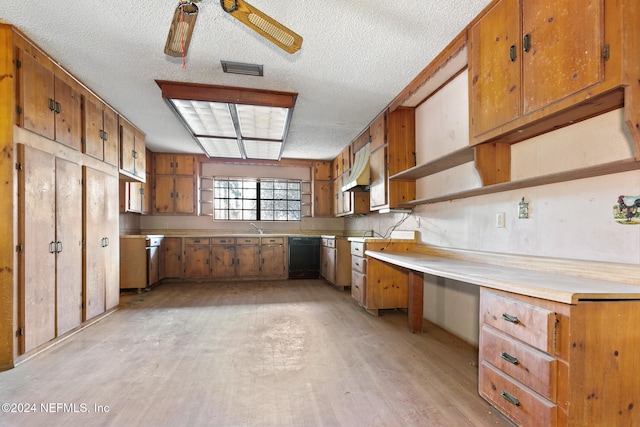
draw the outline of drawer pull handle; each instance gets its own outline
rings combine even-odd
[[[518,324],[519,322],[517,316],[514,316],[507,313],[503,313],[501,316],[501,318],[509,322],[514,324]]]
[[[519,364],[517,357],[513,356],[506,352],[501,352],[500,355],[501,358],[512,364],[517,365]]]
[[[502,391],[501,394],[502,397],[510,403],[516,406],[520,406],[520,402],[519,402],[518,398],[512,395],[506,391]]]

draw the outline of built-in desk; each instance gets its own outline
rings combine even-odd
[[[526,269],[418,252],[391,252],[366,250],[367,256],[408,270],[409,330],[416,332],[422,330],[422,322],[424,273],[452,279],[480,286],[479,321],[480,326],[479,349],[479,394],[518,425],[529,426],[619,426],[640,424],[640,365],[637,350],[640,346],[640,286],[636,266],[611,264],[608,275],[604,264],[596,267],[595,277],[582,277],[541,269]],[[577,263],[576,267],[565,271],[577,271],[590,265]],[[619,277],[622,282],[605,280],[601,277]]]

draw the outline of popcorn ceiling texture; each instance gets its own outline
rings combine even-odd
[[[111,0],[90,0],[79,3],[57,0],[24,0],[18,4],[7,1],[0,3],[0,19],[16,26],[71,72],[146,133],[148,147],[154,151],[179,152],[199,152],[198,147],[162,99],[160,91],[154,80],[159,79],[299,92],[283,158],[300,158],[331,159],[367,126],[374,117],[488,4],[490,0],[420,0],[392,2],[382,0],[334,1],[281,1],[251,0],[251,4],[300,34],[304,40],[301,50],[292,56],[282,51],[221,10],[218,0],[203,0],[184,69],[181,59],[164,56],[163,49],[177,0],[142,0],[135,2]],[[263,78],[223,74],[219,60],[264,64]]]

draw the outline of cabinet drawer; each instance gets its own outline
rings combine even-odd
[[[357,272],[352,272],[351,295],[355,300],[362,304],[364,300],[363,298],[365,290],[366,282],[366,276]]]
[[[552,427],[557,425],[557,418],[558,408],[555,404],[540,396],[523,385],[505,375],[484,361],[482,361],[479,370],[479,393],[518,425]]]
[[[553,354],[555,345],[554,341],[556,318],[554,312],[505,296],[494,293],[483,289],[481,293],[480,310],[480,317],[481,323],[487,324],[543,351]]]
[[[160,246],[162,239],[161,237],[147,237],[146,242],[146,246],[149,247],[156,247]]]
[[[264,245],[280,244],[284,244],[284,237],[262,237],[260,242]]]
[[[260,238],[258,237],[240,237],[236,238],[236,244],[241,245],[259,245],[260,243]],[[223,242],[221,242],[221,244],[226,244]]]
[[[209,245],[210,243],[210,239],[208,238],[195,237],[193,238],[185,238],[185,245]]]
[[[211,244],[214,245],[230,245],[228,244],[234,245],[235,243],[235,238],[231,237],[214,237],[216,238],[211,238]]]
[[[353,255],[364,256],[364,242],[351,242],[351,254]]]
[[[556,402],[557,366],[556,358],[513,339],[483,324],[480,339],[480,361],[485,361],[514,378],[551,401]]]
[[[336,247],[336,243],[335,239],[327,239],[323,238],[322,241],[322,245],[327,247],[334,248]]]
[[[354,255],[351,256],[352,260],[351,265],[352,271],[355,271],[364,274],[366,274],[366,259],[362,257]]]

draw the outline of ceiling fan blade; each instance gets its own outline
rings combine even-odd
[[[256,8],[242,0],[220,0],[222,8],[228,13],[279,47],[291,54],[299,50],[303,41],[302,37],[273,19]]]
[[[180,1],[174,13],[164,51],[166,55],[177,57],[182,57],[186,56],[198,14],[198,8],[194,2]]]

